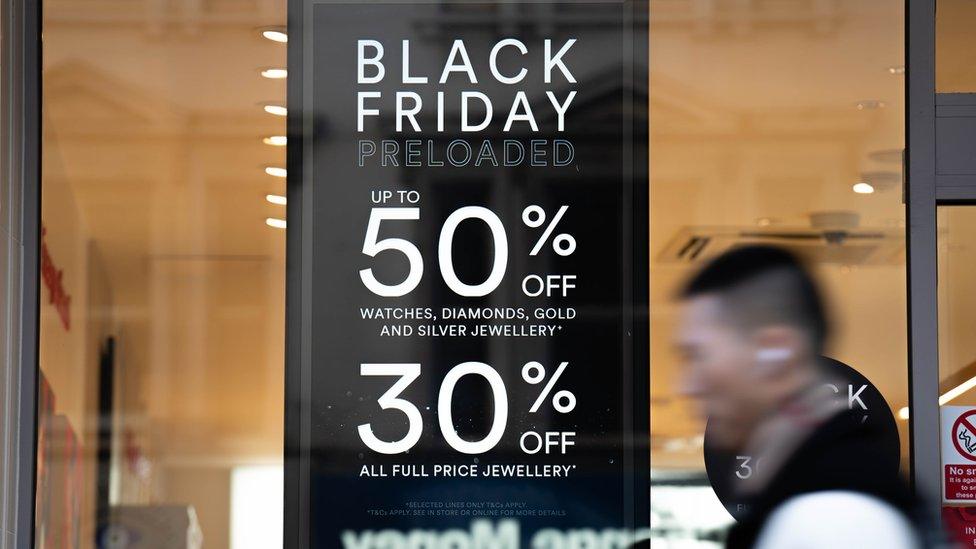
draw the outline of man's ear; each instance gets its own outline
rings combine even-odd
[[[757,376],[765,378],[777,377],[789,371],[795,363],[802,350],[802,337],[797,329],[787,326],[775,325],[757,329],[752,336],[756,355],[755,356],[756,372]]]

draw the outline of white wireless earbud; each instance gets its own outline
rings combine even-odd
[[[757,351],[756,355],[757,363],[755,367],[756,374],[761,377],[766,377],[774,374],[779,371],[781,364],[792,357],[792,351],[787,348],[762,348]]]
[[[756,356],[758,362],[765,363],[779,361],[784,361],[790,359],[792,356],[792,351],[787,348],[762,348],[757,351]]]

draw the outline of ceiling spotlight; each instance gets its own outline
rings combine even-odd
[[[269,40],[280,43],[287,43],[288,39],[287,33],[284,27],[265,27],[260,30],[263,37]]]
[[[267,194],[265,198],[267,202],[277,205],[287,205],[287,200],[286,196],[279,195],[273,194]]]
[[[266,218],[265,223],[269,226],[275,228],[282,229],[286,229],[286,222],[284,219],[276,218],[268,217],[270,218]]]
[[[274,135],[272,136],[264,137],[262,141],[265,144],[275,146],[287,146],[287,137],[283,135]]]
[[[910,411],[908,407],[906,406],[907,407],[903,407],[898,411],[898,415],[900,419],[904,420],[908,420],[910,416]]]
[[[266,103],[268,104],[263,104],[264,111],[270,114],[278,116],[287,116],[287,108],[283,105],[271,103]]]
[[[276,177],[283,178],[287,177],[287,170],[284,168],[272,166],[267,166],[264,170],[266,174]]]
[[[904,74],[906,69],[904,65],[894,65],[887,68],[888,72],[893,75],[900,75]]]
[[[870,194],[874,193],[874,187],[868,183],[864,182],[858,182],[853,185],[852,189],[855,193],[862,194]]]
[[[263,77],[270,79],[283,79],[287,78],[287,69],[283,68],[268,67],[266,68],[262,68],[260,72]]]

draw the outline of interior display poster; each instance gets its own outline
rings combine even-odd
[[[647,535],[649,493],[647,321],[647,2],[327,2],[292,0],[289,11],[287,404],[285,547],[335,548],[424,547],[625,547]]]

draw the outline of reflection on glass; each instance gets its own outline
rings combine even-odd
[[[901,193],[901,150],[904,140],[903,7],[900,2],[795,3],[789,11],[764,3],[677,2],[651,1],[651,160],[651,351],[652,511],[659,514],[678,505],[719,509],[714,531],[731,522],[711,492],[703,463],[704,422],[691,402],[678,396],[678,359],[671,346],[676,315],[674,296],[679,284],[706,260],[736,245],[759,243],[784,247],[806,258],[814,267],[830,305],[835,334],[826,354],[853,367],[875,384],[894,412],[907,404],[904,208]],[[685,514],[667,511],[672,520],[659,522],[654,535],[675,545],[713,539],[713,529],[697,527]],[[907,462],[907,421],[899,420],[903,468]],[[697,493],[697,499],[664,498],[664,491]]]
[[[941,206],[937,208],[938,247],[938,281],[937,292],[939,373],[940,441],[941,463],[944,470],[941,492],[943,525],[959,543],[968,544],[972,533],[966,518],[972,506],[970,478],[965,473],[973,458],[974,445],[972,439],[972,408],[976,403],[976,346],[972,335],[976,326],[976,297],[972,275],[976,259],[976,249],[971,241],[976,229],[976,209],[970,206]]]
[[[125,547],[136,538],[155,547],[171,539],[186,540],[172,547],[242,548],[244,533],[265,548],[280,546],[281,504],[268,494],[282,468],[284,293],[284,232],[266,225],[265,218],[285,218],[284,206],[265,197],[285,195],[284,181],[266,174],[263,167],[284,165],[285,147],[264,145],[263,139],[285,134],[284,119],[264,112],[263,105],[284,103],[285,81],[261,78],[261,69],[285,66],[286,46],[281,42],[286,2],[125,3],[99,4],[44,0],[43,190],[37,529],[38,547]],[[259,525],[263,534],[279,532],[273,542],[252,534]],[[266,40],[260,29],[277,31]]]
[[[972,235],[976,233],[976,210],[970,207],[958,206],[943,206],[938,208],[938,289],[940,405],[969,406],[976,404],[976,392],[972,391],[976,384],[976,341],[972,336],[976,327],[976,294],[972,277],[973,267],[976,263],[976,248],[972,243]]]
[[[147,17],[145,3],[98,4],[45,0],[43,223],[37,529],[39,546],[95,547],[96,536],[116,541],[135,534],[147,512],[188,533],[187,542],[242,549],[254,540],[245,528],[257,517],[271,533],[280,525],[280,503],[271,494],[281,462],[284,253],[283,208],[284,182],[263,168],[284,166],[284,148],[263,142],[284,132],[284,82],[260,77],[261,68],[284,66],[283,36],[257,30],[284,23],[285,2],[254,3],[167,4]],[[903,131],[903,8],[900,2],[799,3],[798,9],[780,10],[772,3],[737,4],[737,10],[718,9],[719,2],[651,1],[651,79],[652,481],[652,529],[656,539],[714,548],[730,519],[708,489],[702,460],[703,424],[689,403],[675,396],[676,360],[670,349],[674,288],[701,261],[739,243],[766,241],[791,248],[814,261],[828,292],[839,331],[830,352],[871,379],[895,410],[907,406],[905,322],[904,214],[900,191]],[[966,291],[942,298],[968,278],[952,274],[955,249],[945,244],[939,280],[956,280],[940,287],[940,311],[942,376],[947,379],[971,365],[967,334]],[[972,234],[964,220],[944,213],[948,236]],[[907,448],[906,423],[900,421],[902,445]],[[952,402],[972,404],[968,392]]]

